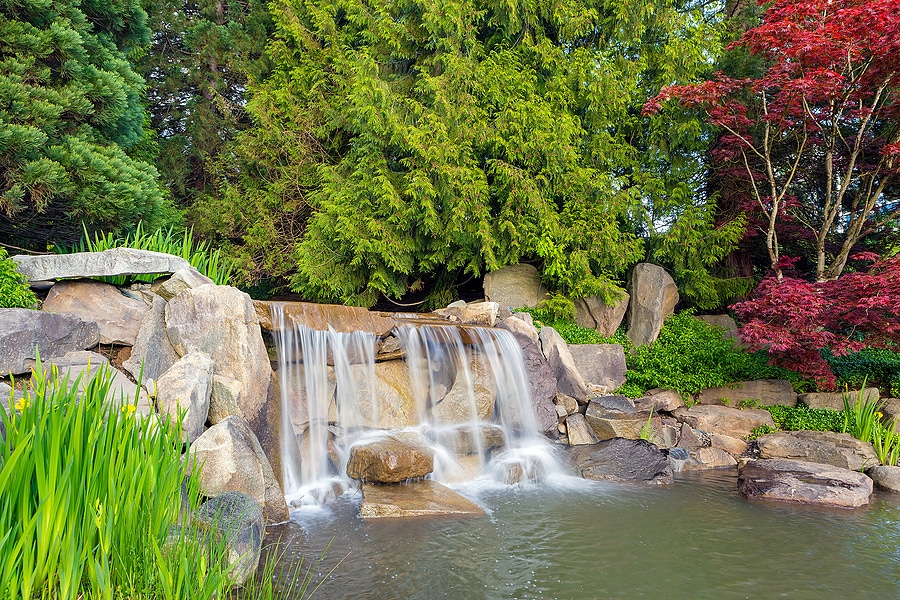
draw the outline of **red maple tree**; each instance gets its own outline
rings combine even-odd
[[[786,218],[809,231],[815,250],[815,278],[820,281],[839,278],[855,245],[866,235],[894,226],[900,215],[900,65],[900,0],[775,0],[768,8],[761,23],[732,44],[764,58],[765,72],[760,78],[733,78],[721,73],[700,84],[668,87],[644,106],[647,113],[658,110],[662,102],[672,99],[705,112],[709,121],[725,130],[713,157],[725,168],[747,180],[753,204],[762,217],[757,219],[776,278],[782,279],[779,227]]]

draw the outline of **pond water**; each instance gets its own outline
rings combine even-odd
[[[687,598],[694,599],[781,598],[822,600],[829,598],[900,598],[900,497],[876,492],[869,507],[855,510],[836,510],[771,503],[751,503],[738,496],[734,474],[718,473],[678,478],[674,486],[654,488],[575,480],[528,486],[467,485],[456,489],[485,507],[487,516],[475,518],[424,518],[363,521],[359,516],[359,496],[346,495],[327,507],[294,512],[294,522],[268,530],[269,551],[285,551],[287,562],[303,556],[308,564],[325,553],[316,570],[316,582],[324,579],[315,599],[514,599]]]

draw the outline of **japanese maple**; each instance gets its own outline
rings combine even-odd
[[[900,161],[900,0],[775,0],[767,10],[760,25],[747,31],[733,45],[763,57],[766,67],[761,77],[737,79],[718,72],[712,80],[693,85],[667,87],[644,107],[646,112],[656,112],[664,100],[673,99],[704,111],[709,121],[724,130],[714,156],[722,168],[739,174],[744,180],[761,217],[758,221],[775,275],[781,280],[779,233],[781,222],[788,218],[808,229],[814,241],[816,280],[823,281],[839,277],[854,246],[865,236],[891,225],[900,215],[900,201],[897,197]]]

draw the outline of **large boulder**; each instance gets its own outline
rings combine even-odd
[[[496,302],[480,302],[467,304],[460,306],[451,306],[444,308],[435,310],[434,313],[438,315],[446,318],[453,322],[480,326],[491,327],[495,325],[497,320],[500,308],[500,304]]]
[[[191,267],[185,259],[173,255],[157,252],[127,248],[114,248],[99,252],[87,252],[67,254],[37,255],[19,255],[12,257],[21,273],[31,282],[86,277],[115,276],[120,275],[173,273],[181,269]]]
[[[399,485],[386,485],[362,484],[362,502],[360,508],[361,518],[407,517],[451,515],[456,516],[471,516],[484,515],[484,511],[480,507],[449,488],[433,481],[423,480],[409,482]]]
[[[176,421],[180,413],[184,412],[182,424],[183,439],[193,443],[204,431],[208,413],[210,396],[212,389],[212,374],[214,366],[212,359],[203,352],[191,352],[182,357],[157,379],[157,390],[156,403],[158,412]]]
[[[806,393],[798,396],[798,401],[801,402],[811,408],[824,408],[834,410],[843,410],[845,393],[837,392],[819,392],[817,393]],[[864,401],[878,401],[880,398],[880,392],[878,388],[871,387],[863,390],[854,390],[846,393],[848,399],[851,406],[860,395]]]
[[[526,338],[535,344],[539,344],[539,336],[538,331],[531,321],[522,318],[518,315],[525,315],[532,316],[527,313],[517,313],[505,319],[498,324],[499,327],[510,332],[518,338],[522,337]]]
[[[171,343],[166,332],[165,311],[167,302],[159,296],[154,296],[150,310],[145,313],[129,358],[122,363],[122,367],[136,379],[141,378],[142,385],[147,389],[153,389],[154,382],[177,361],[179,357]]]
[[[590,400],[585,411],[585,419],[600,440],[605,440],[616,438],[638,439],[642,428],[648,421],[649,413],[641,413],[637,411],[632,401],[624,396],[602,396]]]
[[[581,413],[576,412],[570,415],[565,418],[566,430],[569,446],[583,445],[590,445],[598,443],[600,440],[594,433],[591,427]]]
[[[347,475],[353,479],[374,483],[396,483],[410,479],[419,479],[432,472],[434,468],[434,452],[426,446],[407,439],[402,439],[392,434],[356,443],[351,447],[349,460],[347,466]]]
[[[893,492],[900,492],[900,466],[877,465],[867,470],[866,473],[874,482],[879,488]]]
[[[189,267],[177,271],[168,277],[160,278],[153,282],[151,289],[156,294],[168,301],[179,293],[187,289],[195,289],[203,285],[212,284],[216,283],[211,279],[203,274],[201,274],[195,267]]]
[[[794,432],[779,432],[760,436],[757,440],[761,459],[791,459],[831,465],[842,468],[858,471],[880,464],[871,443],[860,441],[849,434],[817,431],[798,431]]]
[[[227,492],[240,492],[250,496],[262,505],[266,523],[277,523],[286,521],[289,517],[284,497],[270,464],[257,438],[246,422],[240,416],[231,416],[208,429],[194,441],[190,448],[191,470],[199,469],[200,486],[203,494],[209,497],[215,497]]]
[[[204,285],[195,289],[186,289],[170,300],[164,310],[168,336],[179,357],[192,352],[203,352],[212,358],[215,364],[214,375],[237,382],[238,397],[220,398],[215,387],[210,401],[210,415],[237,414],[247,421],[255,430],[260,427],[272,372],[253,303],[246,293],[229,286]],[[228,407],[227,411],[215,411],[216,406],[220,403]]]
[[[53,285],[42,306],[44,312],[75,315],[87,321],[97,322],[100,338],[100,343],[106,345],[113,344],[130,346],[134,344],[143,319],[149,308],[144,302],[125,295],[113,285],[94,281],[64,281]]]
[[[0,308],[0,375],[5,376],[9,374],[18,375],[30,372],[30,366],[36,358],[36,351],[44,358],[61,356],[71,351],[78,351],[96,346],[99,342],[99,331],[96,323],[87,321],[73,315],[61,314],[51,314],[34,310],[14,308]]]
[[[549,326],[541,327],[539,336],[542,351],[552,369],[557,380],[558,390],[583,402],[587,400],[587,387],[582,376],[579,372],[572,356],[566,343],[556,330]]]
[[[576,322],[579,326],[596,330],[601,336],[612,337],[621,324],[626,313],[629,301],[629,295],[622,290],[620,298],[611,304],[607,304],[604,300],[598,297],[591,297],[575,300],[576,314]]]
[[[666,318],[672,315],[679,299],[677,287],[671,276],[661,267],[647,263],[642,263],[635,266],[631,279],[629,288],[630,298],[627,316],[628,325],[627,336],[635,346],[646,345],[656,340]]]
[[[724,338],[733,340],[739,342],[738,328],[736,322],[730,315],[723,314],[717,315],[699,315],[694,318],[707,324],[722,330]]]
[[[797,503],[848,508],[853,508],[866,505],[873,490],[873,480],[861,473],[833,466],[802,461],[782,459],[749,461],[740,469],[738,481],[738,491],[748,499],[772,500]]]
[[[666,457],[655,445],[643,440],[631,440],[616,438],[591,445],[575,446],[569,449],[569,458],[577,473],[587,479],[644,483],[661,485],[674,483],[674,475]]]
[[[389,361],[374,364],[374,382],[370,377],[369,366],[362,364],[350,365],[356,388],[357,413],[349,417],[360,419],[358,425],[387,429],[399,429],[417,424],[419,416],[415,395],[411,385],[407,362],[402,361]],[[346,427],[355,423],[341,422]],[[348,415],[342,413],[346,422]]]
[[[675,411],[675,416],[680,422],[685,423],[694,429],[698,429],[710,433],[717,433],[738,438],[744,438],[750,435],[753,429],[767,424],[774,429],[775,425],[771,415],[768,411],[757,409],[740,409],[715,405],[696,405],[688,409],[680,408]]]
[[[620,344],[579,344],[567,346],[574,361],[576,367],[586,383],[600,385],[611,391],[615,390],[625,382],[627,370],[624,349]]]
[[[492,421],[496,396],[495,382],[492,374],[482,361],[468,355],[469,370],[456,369],[456,379],[449,391],[432,409],[432,414],[435,418],[435,422],[441,424],[471,423],[474,419],[480,421]]]
[[[535,307],[543,300],[548,297],[536,268],[528,264],[516,264],[485,274],[483,286],[486,300],[496,302],[501,306],[512,308]]]
[[[195,524],[203,524],[207,530],[213,533],[216,544],[224,544],[230,572],[236,585],[240,585],[256,573],[261,553],[262,543],[265,533],[265,520],[259,503],[249,495],[237,492],[226,492],[205,502],[201,505],[194,516]]]
[[[760,406],[782,405],[791,407],[796,406],[798,397],[789,381],[777,379],[767,379],[732,383],[726,386],[705,389],[700,392],[698,400],[700,404],[718,404],[736,407],[749,403]]]

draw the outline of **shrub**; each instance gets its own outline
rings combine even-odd
[[[889,349],[866,348],[858,352],[854,352],[841,356],[835,356],[830,353],[825,353],[825,357],[839,384],[851,388],[859,389],[866,380],[895,397],[900,396],[900,353]]]
[[[0,308],[34,308],[37,304],[37,298],[29,286],[27,280],[18,270],[15,262],[9,258],[5,249],[0,246]]]

